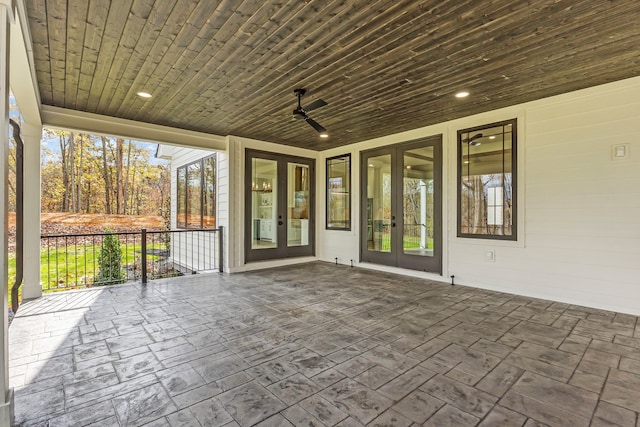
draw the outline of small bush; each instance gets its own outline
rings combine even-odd
[[[95,279],[95,285],[100,286],[110,284],[115,284],[124,283],[125,276],[122,267],[122,255],[120,247],[120,241],[117,235],[111,230],[107,229],[106,231],[107,235],[105,236],[99,253],[98,260],[99,271]]]

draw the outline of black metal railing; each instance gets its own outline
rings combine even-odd
[[[144,283],[151,279],[172,277],[208,271],[223,271],[223,226],[216,229],[200,229],[157,231],[122,232],[60,235],[41,235],[41,280],[44,291],[49,291],[117,284],[135,280]]]

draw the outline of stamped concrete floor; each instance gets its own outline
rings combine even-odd
[[[210,274],[155,281],[144,287],[138,284],[59,294],[24,304],[10,328],[10,374],[15,393],[16,424],[23,426],[252,426],[362,426],[541,426],[640,426],[640,321],[634,316],[330,264],[315,263],[233,275]]]

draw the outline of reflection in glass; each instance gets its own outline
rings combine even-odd
[[[434,149],[432,145],[428,147],[405,151],[403,158],[403,250],[406,254],[426,256],[433,256],[434,232]]]
[[[258,249],[277,248],[277,220],[276,216],[277,208],[277,161],[257,158],[254,158],[252,162],[252,169],[251,173],[252,179],[252,204],[251,208],[252,216],[252,226],[251,249]]]
[[[513,173],[515,158],[514,152],[515,144],[515,120],[491,125],[484,128],[475,128],[469,131],[459,131],[460,164],[459,199],[460,217],[458,235],[485,236],[505,236],[510,237],[514,235],[514,177]]]
[[[391,155],[381,155],[383,156],[372,157],[368,159],[367,178],[367,244],[368,250],[382,252],[391,252]]]
[[[197,162],[187,166],[187,216],[186,220],[187,224],[187,228],[199,228],[202,226],[201,221],[201,186],[202,182],[201,169],[201,162]]]
[[[177,171],[177,228],[186,228],[186,167],[180,167]]]
[[[216,212],[216,178],[215,174],[216,170],[216,157],[212,156],[203,160],[204,166],[204,170],[203,181],[204,185],[203,192],[203,219],[202,217],[203,228],[215,228],[216,220],[215,216]]]
[[[327,160],[327,229],[338,229],[347,230],[351,229],[350,216],[350,155],[347,155],[328,159]]]
[[[308,165],[293,163],[289,162],[287,165],[287,202],[287,242],[289,247],[294,246],[301,246],[309,244],[309,191],[310,187],[309,178],[309,169]]]

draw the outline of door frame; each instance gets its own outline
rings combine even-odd
[[[368,262],[402,268],[426,271],[442,275],[443,229],[442,225],[443,217],[442,209],[443,205],[442,176],[443,165],[442,146],[442,134],[361,151],[360,156],[360,225],[359,254],[361,262]],[[433,256],[426,256],[406,254],[403,250],[403,236],[397,231],[405,229],[402,209],[403,203],[403,184],[404,152],[431,145],[434,149],[434,219],[434,241]],[[368,225],[367,192],[368,160],[371,156],[391,155],[391,208],[392,214],[395,218],[395,227],[391,226],[391,252],[368,251]]]
[[[245,148],[245,165],[244,186],[245,196],[244,219],[244,242],[245,264],[250,262],[307,256],[315,256],[315,159],[259,150]],[[252,208],[252,161],[254,157],[269,160],[277,161],[277,213],[278,221],[274,224],[276,228],[277,244],[276,248],[252,249],[252,229],[253,225]],[[288,246],[287,200],[288,170],[287,165],[291,162],[307,165],[309,169],[309,198],[308,202],[309,228],[308,244],[300,246]]]

